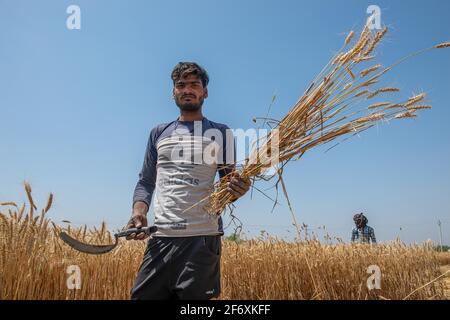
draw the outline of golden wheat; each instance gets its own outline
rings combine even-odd
[[[289,242],[268,236],[262,238],[239,242],[223,240],[222,261],[222,293],[219,299],[431,299],[445,299],[444,285],[439,267],[443,262],[443,254],[434,251],[429,244],[408,246],[398,242],[377,245],[345,244],[340,241],[335,245],[321,243],[317,239]],[[100,228],[74,227],[61,227],[48,220],[43,209],[43,215],[34,218],[29,212],[23,216],[14,211],[7,214],[0,211],[0,299],[127,299],[145,250],[145,241],[121,241],[118,247],[110,253],[97,256],[87,255],[76,251],[64,244],[58,237],[59,231],[64,230],[84,242],[99,244],[112,242],[111,234],[103,223]],[[369,290],[366,285],[369,275],[366,271],[370,265],[378,265],[381,271],[381,289]],[[81,289],[69,289],[67,283],[69,276],[68,271],[70,266],[80,267]],[[32,204],[31,187],[27,187],[27,193]]]
[[[354,31],[352,31],[354,30],[350,31],[346,38],[344,42],[345,45],[348,45],[352,39],[354,35]]]

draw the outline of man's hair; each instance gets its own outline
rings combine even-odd
[[[362,222],[363,225],[364,223],[364,225],[368,223],[368,219],[367,218],[363,213],[358,213],[360,214],[355,214],[353,218],[353,219],[355,223]]]
[[[209,77],[205,69],[204,70],[201,66],[194,62],[179,62],[174,68],[171,74],[171,80],[172,78],[174,84],[179,80],[184,78],[191,74],[196,76],[201,79],[204,88],[208,85],[209,81]]]

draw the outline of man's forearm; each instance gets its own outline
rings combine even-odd
[[[146,216],[149,210],[149,208],[147,204],[145,202],[141,201],[136,201],[133,206],[133,215],[142,215]]]

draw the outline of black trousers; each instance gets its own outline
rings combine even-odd
[[[194,300],[205,300],[219,296],[221,288],[220,279],[221,235],[216,235],[210,236],[178,237],[154,237],[149,239],[138,274],[131,292],[131,300],[160,300],[171,299]]]

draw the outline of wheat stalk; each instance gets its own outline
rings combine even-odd
[[[442,43],[435,46],[435,48],[445,48],[450,47],[450,42],[444,42],[446,43]]]
[[[47,201],[47,204],[44,210],[42,211],[45,213],[47,213],[50,209],[53,203],[53,193],[50,193]]]
[[[345,40],[344,44],[347,45],[349,44],[352,39],[354,35],[354,31],[352,31],[354,30],[350,31]]]

